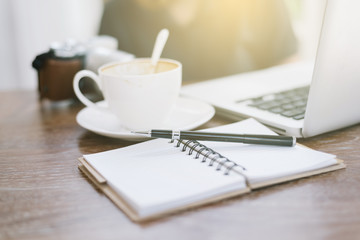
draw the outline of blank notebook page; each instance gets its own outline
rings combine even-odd
[[[247,169],[243,172],[249,179],[249,183],[257,183],[301,173],[326,167],[337,164],[337,161],[334,155],[313,150],[300,145],[293,147],[258,145],[254,145],[234,143],[228,143],[204,141],[203,144],[233,161]],[[222,132],[239,133],[276,135],[275,133],[260,123],[253,119],[248,119],[237,123],[236,123],[213,128],[212,131],[217,132]]]
[[[188,155],[177,148],[166,139],[157,139],[119,149],[84,156],[88,163],[100,173],[107,181],[110,186],[136,210],[137,214],[141,217],[145,217],[153,214],[189,204],[246,188],[244,177],[234,172],[228,175],[224,175],[224,171],[216,171],[214,167],[210,167],[205,163]]]

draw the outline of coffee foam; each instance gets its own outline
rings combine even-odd
[[[150,61],[132,61],[134,62],[122,63],[111,65],[102,69],[102,73],[114,75],[144,75],[169,71],[174,69],[178,67],[178,65],[174,63],[171,62],[159,61],[156,67],[155,71],[154,72],[154,68],[151,64]]]

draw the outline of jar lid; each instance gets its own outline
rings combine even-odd
[[[83,56],[85,55],[86,49],[84,45],[75,40],[71,39],[67,39],[66,41],[62,42],[52,42],[50,45],[50,49],[54,56],[58,58],[72,58],[76,57]]]

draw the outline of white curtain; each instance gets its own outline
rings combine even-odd
[[[1,54],[0,63],[0,90],[19,89],[36,89],[37,85],[37,75],[35,70],[31,67],[31,63],[37,54],[47,51],[51,42],[56,41],[62,41],[71,38],[81,41],[85,41],[93,36],[97,35],[103,11],[103,0],[0,0],[0,29],[1,33],[0,44],[0,50]]]

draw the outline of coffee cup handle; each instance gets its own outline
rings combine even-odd
[[[73,80],[73,88],[76,95],[79,100],[85,105],[90,108],[93,108],[99,110],[108,110],[108,108],[103,106],[100,106],[89,100],[81,91],[79,87],[79,83],[82,78],[87,77],[91,79],[96,83],[100,90],[101,90],[101,85],[100,78],[94,72],[87,70],[82,70],[78,72],[77,72]]]

